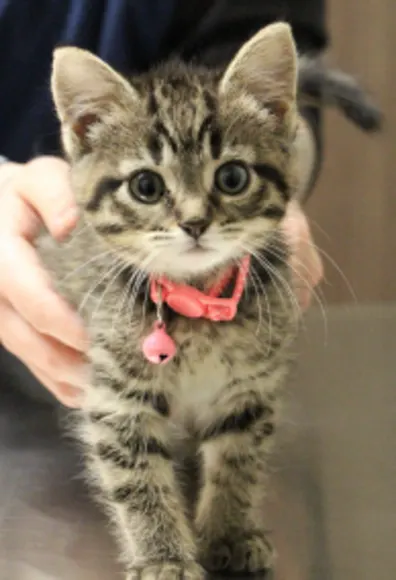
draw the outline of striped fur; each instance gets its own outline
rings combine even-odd
[[[90,331],[92,374],[78,418],[77,434],[85,446],[90,481],[116,532],[128,580],[197,580],[204,575],[202,566],[215,571],[256,572],[272,565],[272,549],[264,533],[262,515],[257,516],[256,501],[265,488],[265,466],[272,443],[279,409],[278,392],[286,375],[296,328],[295,305],[289,285],[288,252],[280,233],[280,221],[295,190],[295,137],[299,122],[296,103],[297,56],[288,25],[276,24],[260,32],[242,48],[224,74],[173,62],[129,82],[92,55],[77,49],[58,49],[55,59],[52,86],[67,155],[71,163],[71,178],[83,215],[78,231],[62,245],[44,237],[39,243],[40,252],[65,297],[79,309]],[[156,319],[156,309],[148,298],[149,276],[158,272],[204,289],[228,266],[248,253],[252,255],[251,273],[236,318],[227,324],[184,318],[165,308],[164,318],[178,348],[177,356],[166,366],[153,366],[142,357],[141,344]],[[246,188],[238,195],[225,195],[214,186],[220,166],[235,159],[247,172]],[[195,504],[188,504],[179,466],[191,458],[200,464],[200,484]],[[147,188],[155,197],[138,201],[143,170],[157,172],[156,185]],[[188,235],[187,223],[205,222],[199,242]]]

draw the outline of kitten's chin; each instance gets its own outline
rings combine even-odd
[[[168,276],[172,278],[181,279],[187,279],[193,276],[199,276],[212,273],[216,270],[223,268],[230,262],[239,258],[239,256],[231,256],[218,251],[196,247],[178,254],[162,256],[152,263],[150,269],[155,274],[160,274]]]

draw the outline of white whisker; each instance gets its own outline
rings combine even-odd
[[[147,282],[146,286],[143,303],[142,314],[142,319],[140,328],[140,332],[144,332],[143,331],[145,324],[146,317],[147,311],[147,305],[149,296],[149,292],[150,286]]]
[[[350,282],[340,267],[334,259],[325,251],[318,246],[313,242],[308,242],[310,246],[314,249],[326,259],[334,268],[338,273],[344,282],[354,302],[357,303],[358,299],[356,294]]]
[[[260,258],[260,255],[258,254],[258,250],[248,246],[246,246],[246,251],[248,251],[252,256],[256,258],[259,263],[265,270],[268,274],[280,299],[283,308],[286,308],[286,303],[285,298],[276,280],[273,279],[270,272],[267,267]]]
[[[81,264],[77,267],[71,271],[67,273],[64,277],[59,280],[60,285],[61,284],[71,276],[72,276],[76,274],[94,262],[101,259],[110,254],[112,254],[116,255],[115,251],[112,249],[98,254]]]
[[[258,305],[259,311],[259,318],[262,317],[262,311],[261,302],[259,298],[259,293],[257,289],[256,284],[254,280],[256,276],[256,278],[260,287],[262,291],[262,294],[266,302],[268,317],[269,318],[268,323],[269,333],[267,349],[267,356],[269,355],[271,347],[272,341],[273,326],[271,309],[268,297],[264,286],[258,274],[253,266],[251,266],[251,277],[257,296]]]
[[[140,332],[142,332],[144,328],[145,321],[147,310],[147,304],[149,296],[150,284],[148,278],[147,282],[144,297],[142,311],[142,320],[140,328]],[[148,265],[158,258],[160,251],[153,251],[148,257],[144,264],[142,264],[142,268],[147,268]],[[133,304],[133,308],[136,301],[136,295]],[[145,281],[143,275],[141,282]]]
[[[121,316],[124,307],[128,300],[129,293],[133,286],[135,279],[139,277],[140,272],[139,269],[135,269],[132,274],[130,278],[125,286],[125,288],[122,293],[120,304],[115,314],[112,318],[112,323],[111,327],[110,334],[113,338],[114,335],[116,324]]]
[[[86,233],[87,229],[92,229],[92,224],[88,223],[84,223],[84,225],[75,231],[73,231],[65,242],[63,242],[62,247],[66,249],[69,249],[80,236],[84,233]]]
[[[272,248],[266,251],[274,256],[283,263],[287,265],[295,275],[297,279],[298,278],[302,281],[304,285],[310,292],[316,301],[320,309],[323,320],[324,326],[324,340],[326,345],[328,338],[328,323],[326,310],[325,303],[325,299],[324,295],[320,289],[318,288],[315,289],[308,279],[304,276],[288,261],[286,261],[282,255],[278,253]],[[308,273],[310,274],[310,272],[306,265],[299,260],[298,259],[298,264]],[[304,324],[304,330],[306,330],[306,326]]]
[[[292,309],[295,324],[300,321],[301,317],[301,309],[293,290],[287,282],[279,272],[269,262],[259,251],[251,250],[250,251],[252,254],[267,272],[271,279],[276,289],[284,307],[285,307],[284,297],[277,284],[276,280],[281,284],[289,300],[290,305]]]
[[[248,276],[251,280],[256,297],[256,300],[258,312],[258,319],[255,333],[258,335],[260,328],[261,323],[262,325],[263,319],[262,306],[261,304],[260,295],[255,279],[255,271],[253,267],[251,267],[249,271]]]
[[[263,266],[265,266],[269,274],[272,273],[283,287],[288,297],[289,297],[293,312],[295,316],[295,322],[302,320],[302,311],[292,287],[277,269],[261,254],[260,256],[263,261]]]
[[[109,276],[111,276],[110,282],[107,282],[103,291],[94,310],[91,314],[90,318],[90,322],[92,322],[96,316],[99,311],[104,298],[107,293],[109,289],[116,280],[123,270],[131,266],[120,259],[108,270],[105,276],[101,278],[101,279],[95,287],[90,293],[92,295],[93,291]]]
[[[78,312],[81,313],[86,303],[92,295],[97,287],[110,275],[114,268],[118,266],[121,260],[118,258],[114,258],[111,262],[108,268],[106,269],[104,274],[98,279],[96,278],[89,288],[84,294],[82,298],[78,307]]]

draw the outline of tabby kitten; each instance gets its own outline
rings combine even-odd
[[[201,578],[205,569],[215,571],[253,572],[269,568],[274,557],[256,504],[263,490],[266,459],[271,446],[277,414],[277,393],[285,377],[296,327],[294,300],[288,286],[287,248],[280,233],[280,224],[293,190],[294,140],[300,121],[297,110],[297,56],[289,25],[279,23],[266,27],[245,44],[225,71],[211,71],[173,62],[129,82],[96,57],[77,48],[60,48],[55,53],[52,84],[53,96],[61,123],[64,147],[71,164],[71,181],[82,211],[80,228],[70,241],[59,245],[45,237],[39,243],[41,254],[57,278],[60,291],[82,312],[90,333],[92,373],[80,412],[78,433],[85,446],[90,478],[109,517],[120,545],[127,578],[158,579]],[[159,313],[149,294],[150,277],[164,276],[206,291],[230,265],[238,265],[247,254],[251,257],[249,275],[234,320],[225,323],[181,316],[164,303],[161,314],[177,347],[177,354],[167,365],[155,365],[144,359],[141,342],[151,331]],[[193,510],[186,499],[179,464],[190,457],[199,459],[200,484]],[[224,294],[232,292],[233,280]]]

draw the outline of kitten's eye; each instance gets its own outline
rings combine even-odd
[[[228,162],[220,167],[216,172],[215,177],[215,184],[218,189],[225,194],[230,195],[236,195],[241,193],[248,187],[250,180],[249,172],[246,166],[240,162]]]
[[[161,176],[151,171],[146,170],[137,173],[129,180],[129,189],[131,194],[140,202],[148,204],[153,204],[157,203],[165,192],[165,185]]]

